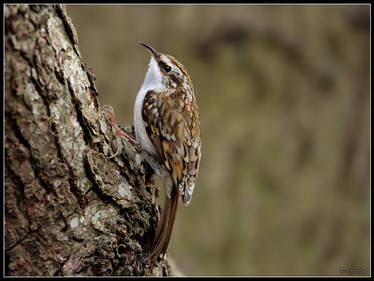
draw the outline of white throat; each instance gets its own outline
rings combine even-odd
[[[150,89],[153,88],[158,87],[162,85],[162,75],[159,68],[158,64],[154,57],[152,55],[150,62],[148,66],[148,69],[144,79],[144,81],[140,90],[142,90],[144,88]]]

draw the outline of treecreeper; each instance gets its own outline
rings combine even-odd
[[[140,147],[144,158],[154,171],[163,179],[165,198],[160,220],[151,246],[147,254],[153,263],[160,255],[164,255],[168,247],[176,215],[179,199],[186,205],[190,203],[199,169],[201,154],[201,145],[200,122],[198,108],[191,79],[183,65],[172,56],[157,51],[146,43],[139,43],[151,53],[151,59],[143,83],[137,95],[134,107],[134,124],[136,140],[119,129],[112,119],[112,124],[116,131],[117,144],[120,144],[119,137],[121,135]],[[111,158],[119,154],[122,146],[118,145],[118,150]]]

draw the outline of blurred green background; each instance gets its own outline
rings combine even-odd
[[[201,167],[192,202],[188,207],[180,206],[170,246],[170,253],[184,275],[341,275],[341,268],[359,268],[370,274],[370,9],[370,5],[68,5],[67,10],[78,32],[80,49],[84,60],[95,72],[101,105],[110,104],[114,107],[117,124],[133,124],[133,106],[137,92],[142,83],[150,56],[137,42],[144,41],[158,50],[173,55],[184,64],[192,78],[199,106],[203,142]]]

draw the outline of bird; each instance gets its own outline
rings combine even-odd
[[[180,199],[185,206],[190,204],[199,170],[201,155],[201,144],[200,121],[198,107],[191,78],[182,64],[172,56],[158,51],[146,43],[138,43],[149,51],[151,57],[143,83],[136,97],[134,108],[134,125],[136,140],[132,138],[115,126],[116,136],[121,135],[140,147],[142,156],[157,175],[163,179],[165,198],[160,220],[150,247],[148,251],[148,256],[154,263],[160,255],[165,256],[169,243]],[[112,157],[118,154],[119,150],[115,153]],[[111,120],[113,125],[115,121]]]

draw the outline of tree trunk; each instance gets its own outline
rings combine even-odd
[[[77,34],[62,5],[4,5],[5,19],[5,220],[4,227],[5,233],[6,275],[16,276],[43,275],[71,276],[114,275],[172,275],[168,260],[151,267],[144,254],[154,232],[158,218],[150,187],[151,170],[144,164],[137,148],[123,139],[124,148],[120,156],[108,159],[116,148],[112,129],[100,106],[92,72],[83,64],[78,45]]]

